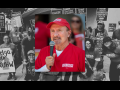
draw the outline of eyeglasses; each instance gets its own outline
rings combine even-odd
[[[81,21],[79,20],[71,20],[71,23],[81,23]]]

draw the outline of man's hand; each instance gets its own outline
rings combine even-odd
[[[47,69],[51,70],[50,69],[50,66],[53,66],[54,64],[55,53],[54,52],[53,56],[50,56],[46,57],[45,61],[46,63]]]

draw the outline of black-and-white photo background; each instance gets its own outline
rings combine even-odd
[[[94,47],[101,53],[97,54],[99,56],[94,55],[94,59],[95,57],[98,58],[98,57],[102,60],[98,63],[102,62],[100,63],[102,64],[101,71],[102,69],[105,75],[105,79],[108,81],[119,81],[120,79],[120,47],[119,49],[120,43],[120,23],[119,25],[120,19],[120,8],[87,8],[87,17],[86,34],[87,32],[86,38],[90,38],[93,42]],[[91,54],[87,52],[91,52],[93,51],[88,49],[90,47],[88,46],[92,45],[88,39],[86,39],[86,47],[88,48],[85,50],[86,54],[86,58],[89,60],[87,61],[91,60],[89,56]],[[90,45],[89,45],[88,43],[90,43]],[[99,63],[98,66],[100,66]]]
[[[37,8],[0,8],[0,81],[32,81],[36,80],[35,73],[34,68],[35,70],[35,16],[32,14],[31,16],[30,12],[35,10]],[[13,62],[15,63],[10,63]]]
[[[0,81],[120,81],[120,8],[0,8]],[[86,55],[85,66],[86,69],[84,73],[74,72],[59,72],[39,73],[35,73],[35,59],[36,59],[38,55],[40,50],[35,50],[35,32],[36,34],[37,30],[35,27],[35,15],[37,14],[41,14],[41,16],[40,20],[46,23],[50,23],[46,20],[49,18],[48,14],[84,14],[85,16],[85,37],[86,35],[85,42],[85,51]],[[10,52],[6,51],[7,48],[11,48]],[[10,62],[14,60],[14,64]],[[43,17],[42,14],[47,15]],[[12,59],[8,58],[12,56]],[[45,19],[42,18],[47,18]]]

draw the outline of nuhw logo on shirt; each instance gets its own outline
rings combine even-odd
[[[71,68],[73,68],[73,64],[62,64],[62,67]]]

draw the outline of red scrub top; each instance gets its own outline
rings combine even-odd
[[[52,66],[50,72],[85,72],[85,51],[76,46],[74,46],[74,45],[70,43],[57,58],[57,54],[56,54],[55,59],[54,65]],[[46,57],[49,56],[50,56],[50,46],[48,46],[42,49],[41,50],[38,57],[35,62],[35,69],[39,69],[45,65],[46,64],[45,61]],[[55,46],[53,52],[54,53],[56,53],[56,51]]]

